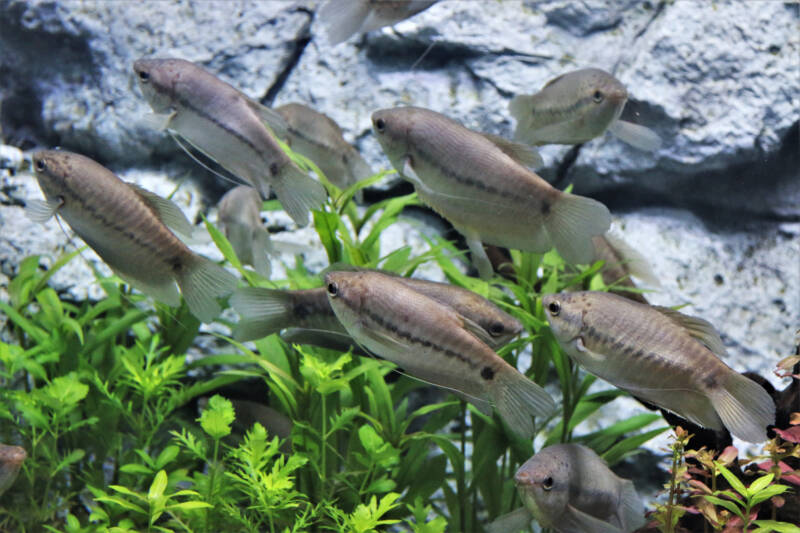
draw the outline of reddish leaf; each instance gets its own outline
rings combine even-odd
[[[774,431],[782,438],[786,441],[796,443],[800,443],[800,426],[795,425],[787,429],[781,429],[775,428]]]
[[[800,486],[800,476],[794,473],[795,471],[784,462],[780,460],[779,467],[782,473],[781,477],[781,481],[787,481],[796,485]],[[773,464],[772,460],[768,460],[758,464],[757,466],[763,470],[768,471],[772,468]]]

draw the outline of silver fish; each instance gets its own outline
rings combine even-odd
[[[393,278],[372,272],[340,272],[329,272],[324,278],[329,301],[340,322],[354,339],[366,349],[400,366],[410,375],[432,384],[458,392],[486,413],[492,404],[511,429],[525,437],[532,437],[534,430],[533,417],[550,415],[556,406],[544,390],[507,363],[469,330],[466,319],[451,308],[417,292]]]
[[[608,130],[625,142],[641,150],[654,151],[660,147],[661,139],[651,130],[642,126],[619,120],[628,97],[627,90],[621,82],[607,72],[594,68],[587,68],[564,74],[548,82],[538,93],[531,95],[517,95],[509,104],[510,113],[517,120],[516,139],[533,145],[554,144],[577,144],[586,142],[601,135]]]
[[[167,226],[187,236],[193,228],[178,207],[171,202],[132,184],[124,182],[106,168],[84,156],[64,151],[39,151],[33,155],[33,166],[39,184],[46,198],[45,202],[31,201],[28,210],[33,221],[44,222],[56,214],[62,218],[100,257],[124,281],[169,306],[179,306],[180,299],[175,286],[176,281],[192,313],[203,322],[209,322],[221,312],[214,298],[230,293],[238,282],[232,274],[213,262],[192,252]]]
[[[297,152],[314,161],[329,180],[337,186],[343,189],[372,175],[372,170],[358,151],[345,141],[340,127],[329,117],[299,103],[290,103],[274,109],[287,122],[287,143]]]
[[[620,478],[614,474],[594,451],[582,445],[570,443],[553,445],[543,449],[523,464],[516,473],[514,480],[525,507],[499,518],[486,529],[490,533],[527,530],[531,518],[535,518],[540,525],[560,533],[629,533],[644,525],[644,507],[631,481]]]
[[[324,27],[330,44],[335,45],[345,41],[356,33],[366,33],[403,20],[417,14],[434,4],[438,0],[328,0],[318,11],[317,18]]]
[[[604,265],[601,273],[604,283],[608,286],[618,286],[632,288],[637,288],[630,277],[635,277],[654,287],[660,286],[659,281],[651,270],[647,260],[618,237],[609,232],[602,236],[596,236],[592,238],[595,249],[595,260],[604,260]],[[623,290],[621,291],[611,291],[640,303],[648,303],[643,295],[637,292]]]
[[[353,343],[346,331],[339,322],[330,306],[325,287],[316,289],[290,291],[261,288],[246,288],[238,289],[231,300],[232,305],[242,318],[234,331],[234,337],[238,340],[251,340],[263,337],[286,328],[297,328],[327,333],[335,335],[316,336],[321,340],[310,343],[334,348],[344,342]],[[521,323],[488,300],[469,290],[448,284],[398,276],[387,272],[369,271],[380,277],[388,277],[453,309],[466,319],[471,332],[493,349],[499,349],[523,331]],[[306,334],[295,330],[291,338],[283,337],[287,341],[302,338]]]
[[[560,192],[517,161],[526,161],[527,148],[495,136],[486,136],[470,130],[453,120],[432,111],[411,106],[377,111],[372,116],[373,128],[384,151],[396,169],[415,186],[420,199],[449,221],[465,237],[481,277],[491,276],[492,268],[481,242],[532,252],[544,252],[555,246],[564,259],[572,263],[589,263],[595,255],[591,236],[604,234],[609,227],[611,219],[607,208],[595,200]]]
[[[239,260],[244,264],[252,265],[260,275],[269,278],[271,271],[269,256],[274,250],[268,232],[264,227],[260,216],[261,200],[257,191],[250,186],[238,186],[227,192],[221,199],[218,205],[218,222],[220,229],[230,242]]]
[[[18,476],[22,464],[27,457],[26,450],[19,446],[11,446],[0,443],[0,497],[14,483]]]
[[[734,436],[749,442],[761,442],[767,439],[766,427],[775,421],[775,405],[768,393],[758,384],[728,367],[719,357],[725,355],[725,348],[718,334],[708,322],[699,318],[686,316],[674,310],[641,304],[616,295],[598,292],[578,292],[547,295],[543,298],[544,309],[554,335],[565,352],[588,371],[636,396],[677,414],[698,425],[716,430],[728,429]]]
[[[285,137],[287,125],[278,114],[252,100],[238,90],[193,63],[180,59],[138,59],[133,67],[144,95],[155,112],[162,115],[161,127],[175,132],[226,169],[258,190],[262,197],[267,198],[271,185],[285,210],[300,226],[308,224],[308,210],[319,208],[325,202],[326,192],[322,185],[296,166],[272,136]]]

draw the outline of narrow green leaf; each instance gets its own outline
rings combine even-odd
[[[747,496],[747,490],[742,482],[727,468],[721,463],[715,461],[715,464],[718,470],[725,478],[734,490],[743,496]]]
[[[149,501],[156,500],[162,497],[166,488],[168,480],[167,474],[164,470],[160,470],[156,475],[149,489],[148,496]]]

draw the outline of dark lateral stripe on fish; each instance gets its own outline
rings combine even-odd
[[[326,150],[331,150],[331,147],[323,143],[318,141],[318,140],[307,135],[305,133],[290,126],[287,126],[287,132],[319,148]]]
[[[388,330],[402,338],[406,339],[410,342],[428,348],[438,351],[449,357],[454,357],[468,365],[472,369],[477,369],[480,365],[472,361],[468,358],[454,351],[427,340],[419,338],[408,332],[403,330],[391,323],[386,321],[378,315],[364,309],[359,310],[350,306],[346,300],[341,300],[358,314],[362,313],[379,326]]]
[[[481,191],[499,195],[508,198],[518,198],[512,191],[502,191],[481,181],[468,178],[456,173],[442,163],[433,155],[420,146],[415,146],[415,148],[425,160],[429,164],[433,166],[444,175],[464,185],[473,187]]]
[[[156,255],[159,255],[164,251],[157,248],[150,243],[139,239],[136,234],[132,233],[127,227],[118,225],[118,223],[107,219],[104,215],[89,204],[80,196],[76,195],[72,188],[66,187],[63,192],[80,205],[83,210],[87,212],[104,226],[112,229],[120,233],[129,239],[135,244],[144,248]],[[181,265],[177,257],[168,262],[176,266]]]
[[[536,113],[537,115],[543,113],[551,115],[558,116],[568,114],[577,111],[580,107],[590,103],[592,97],[585,97],[578,100],[572,104],[564,108],[546,108]]]
[[[265,154],[248,139],[236,130],[230,128],[209,114],[192,104],[187,99],[177,94],[176,99],[179,104],[194,112],[203,118],[211,122],[219,128],[235,137],[253,150],[258,155],[264,158]]]

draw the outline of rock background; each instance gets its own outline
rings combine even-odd
[[[165,195],[181,184],[177,198],[191,215],[208,210],[226,187],[183,155],[171,139],[146,127],[142,119],[149,110],[132,76],[131,63],[140,56],[176,56],[195,61],[265,104],[302,101],[335,118],[376,169],[389,166],[370,132],[370,115],[375,109],[405,104],[428,107],[462,120],[469,127],[510,137],[514,128],[506,106],[515,93],[533,92],[559,73],[592,65],[612,72],[627,85],[631,98],[623,117],[653,128],[665,141],[657,154],[639,152],[608,135],[579,147],[549,146],[541,150],[547,166],[539,173],[562,186],[574,182],[576,192],[602,199],[615,213],[622,236],[647,256],[663,286],[648,298],[663,305],[689,304],[685,311],[707,318],[721,330],[735,368],[769,374],[775,362],[789,353],[800,318],[800,183],[800,5],[780,2],[637,1],[442,1],[412,19],[334,47],[327,45],[314,16],[316,1],[122,2],[0,0],[0,132],[3,142],[24,148],[59,146],[84,153],[124,176]],[[6,284],[21,258],[34,252],[55,258],[67,240],[55,223],[36,227],[21,214],[26,199],[41,197],[33,179],[23,172],[0,171],[0,287]],[[97,296],[86,263],[75,262],[53,281],[74,297]],[[411,240],[419,243],[417,222],[414,228],[384,236],[387,251]],[[389,181],[367,198],[397,193],[408,186]],[[286,217],[269,222],[276,228],[294,229]],[[313,243],[313,229],[290,238]]]

